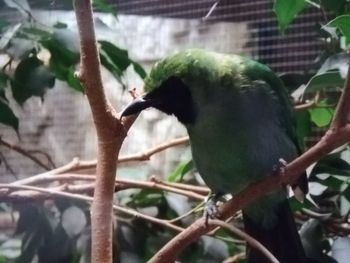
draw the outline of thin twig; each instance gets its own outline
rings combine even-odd
[[[197,186],[188,184],[172,182],[166,182],[162,181],[155,176],[151,176],[149,180],[157,183],[160,184],[167,186],[175,187],[181,189],[195,192],[202,195],[207,195],[210,193],[210,189],[208,187],[204,186]]]
[[[237,254],[228,258],[223,261],[223,263],[232,263],[237,262],[237,261],[245,258],[245,253],[243,252],[238,254]]]
[[[345,126],[349,121],[350,105],[349,100],[350,102],[350,65],[348,68],[347,78],[346,78],[342,94],[341,94],[335,113],[334,118],[331,124],[330,129],[330,130],[334,129],[338,129]]]
[[[197,206],[185,213],[177,217],[170,220],[169,221],[169,222],[174,223],[181,220],[198,211],[199,208],[204,205],[204,201],[200,203]]]
[[[73,160],[67,164],[57,168],[44,173],[39,174],[26,178],[19,180],[16,181],[11,184],[16,185],[27,185],[32,184],[39,180],[41,180],[40,178],[51,175],[55,175],[60,174],[73,169],[78,166],[79,166],[80,162],[78,158],[73,158]]]
[[[93,197],[86,196],[79,194],[64,192],[60,191],[56,189],[48,188],[43,188],[32,186],[22,185],[0,184],[0,188],[4,189],[15,190],[26,190],[44,193],[53,196],[68,198],[78,200],[85,201],[89,203],[93,201]],[[143,219],[156,224],[172,229],[179,232],[183,231],[184,229],[173,224],[167,220],[155,218],[138,212],[131,209],[122,207],[117,205],[113,205],[113,210],[117,212],[121,212],[133,217]],[[27,194],[24,198],[29,198]],[[11,194],[9,197],[11,198]]]
[[[297,111],[302,111],[307,109],[312,108],[316,106],[320,99],[320,92],[316,92],[316,93],[313,99],[310,101],[303,104],[298,104],[294,105],[294,110]]]
[[[16,175],[14,171],[10,165],[7,161],[5,156],[0,152],[0,162],[1,164],[1,160],[5,166],[5,169],[10,172],[11,175],[17,180],[18,180],[18,176]]]
[[[165,185],[161,183],[152,181],[145,181],[125,179],[115,179],[116,186],[115,187],[115,191],[118,191],[133,188],[156,189],[175,193],[199,200],[201,201],[205,199],[205,196],[197,193],[195,191],[185,190],[176,186],[169,185]],[[73,174],[46,175],[45,175],[35,176],[31,177],[26,180],[19,180],[10,184],[13,185],[36,185],[50,183],[57,181],[94,181],[97,177],[93,175]],[[194,185],[191,189],[195,189]]]
[[[39,150],[32,150],[28,151],[28,153],[33,154],[40,154],[44,156],[47,160],[48,162],[51,166],[51,168],[56,168],[56,166],[53,160],[49,154],[43,151]]]
[[[171,186],[167,186],[153,182],[145,182],[132,180],[122,179],[117,179],[116,182],[117,183],[116,190],[117,191],[121,189],[136,188],[141,188],[156,189],[175,193],[195,199],[202,201],[205,199],[205,196],[189,191],[172,187]]]
[[[188,136],[184,136],[186,137],[177,138],[165,143],[163,143],[152,148],[144,152],[142,152],[135,154],[124,156],[118,159],[119,164],[120,163],[134,161],[144,161],[149,160],[151,156],[155,154],[165,150],[172,147],[185,144],[186,142],[187,144],[189,140]]]
[[[47,172],[13,182],[13,184],[31,184],[39,178],[43,176],[60,174],[87,169],[96,168],[97,160],[86,161],[82,161],[75,157],[72,161],[67,164]],[[123,163],[132,161],[143,160],[149,160],[150,157],[155,154],[163,151],[169,148],[187,143],[188,139],[187,137],[180,137],[161,144],[154,147],[146,151],[118,158],[118,163]],[[191,190],[189,189],[183,189],[186,190]]]
[[[267,259],[274,263],[279,263],[279,262],[273,254],[264,246],[258,241],[246,233],[242,231],[234,226],[220,220],[214,219],[216,220],[209,220],[209,225],[222,227],[228,230],[239,237],[247,241],[247,242],[251,247],[256,249],[260,251],[263,255],[265,255]]]
[[[294,106],[294,109],[297,111],[302,111],[313,107],[317,104],[316,103],[313,99],[312,101],[302,104],[298,104]]]
[[[12,144],[4,140],[0,137],[0,144],[3,145],[8,148],[17,152],[26,157],[34,162],[38,165],[46,170],[50,170],[52,168],[50,167],[41,161],[41,160],[29,153],[29,151],[24,149],[21,147],[17,145]]]
[[[208,12],[202,19],[204,21],[208,19],[217,7],[220,2],[220,0],[219,0],[215,2],[211,7]]]

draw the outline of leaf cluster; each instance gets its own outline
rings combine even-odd
[[[59,22],[52,26],[45,25],[35,19],[26,0],[21,5],[14,1],[7,0],[5,3],[8,7],[16,9],[22,17],[22,21],[12,25],[10,21],[0,20],[0,54],[3,54],[7,61],[0,70],[0,123],[7,125],[18,131],[19,121],[11,106],[10,99],[11,95],[19,105],[23,105],[26,101],[32,97],[39,97],[44,101],[44,96],[48,89],[54,88],[56,80],[64,81],[71,88],[79,92],[84,92],[83,86],[75,76],[75,72],[80,59],[78,37],[77,33],[68,27],[65,23]],[[147,74],[140,64],[130,58],[127,50],[121,48],[110,42],[101,40],[99,43],[99,52],[102,65],[125,87],[125,83],[124,76],[127,69],[132,66],[135,72],[143,79]],[[97,9],[106,12],[116,13],[104,1],[100,0],[94,2]],[[11,92],[7,91],[11,88]]]

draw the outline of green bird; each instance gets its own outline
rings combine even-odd
[[[225,194],[235,194],[253,182],[271,173],[281,160],[291,161],[301,153],[295,129],[291,102],[282,81],[265,65],[241,56],[221,54],[200,49],[188,49],[169,56],[155,64],[145,82],[146,94],[135,100],[123,110],[122,117],[138,113],[147,108],[152,107],[168,114],[173,114],[187,128],[194,162],[199,173],[207,185],[215,195],[206,209],[210,217],[216,212],[211,203],[216,203],[217,198]],[[246,232],[258,240],[283,263],[305,262],[305,256],[288,201],[286,191],[282,188],[261,198],[243,209],[243,217]],[[252,263],[270,262],[258,250],[247,247],[247,262]],[[305,174],[296,184],[303,192],[307,193],[307,182]]]

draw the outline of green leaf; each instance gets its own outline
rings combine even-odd
[[[324,127],[330,124],[331,121],[333,116],[334,110],[330,108],[325,108],[321,107],[323,108],[315,108],[309,109],[309,110],[311,117],[312,122],[313,122],[319,127]]]
[[[1,34],[0,43],[0,50],[4,49],[8,44],[13,37],[14,37],[16,33],[20,28],[23,25],[20,23],[17,24],[9,28],[3,33]]]
[[[145,78],[147,74],[140,64],[130,59],[129,55],[127,50],[118,47],[107,41],[99,41],[100,45],[100,52],[101,64],[115,76],[118,80],[118,81],[122,83],[121,78],[128,67],[132,65],[136,73],[143,79]]]
[[[303,10],[306,6],[306,1],[304,0],[275,0],[274,3],[273,9],[277,17],[277,18],[279,25],[281,31],[284,32],[293,19],[297,16],[297,14]]]
[[[311,132],[311,120],[309,111],[305,110],[303,111],[297,111],[295,112],[296,122],[296,128],[298,137],[301,144],[302,145],[304,145],[304,138],[306,138]]]
[[[21,32],[32,36],[33,37],[39,37],[39,39],[47,38],[51,37],[52,34],[51,33],[47,31],[37,27],[33,25],[30,25],[32,26],[22,28],[21,31]]]
[[[194,165],[192,160],[184,162],[183,162],[178,165],[175,169],[175,171],[166,178],[167,181],[172,182],[177,182],[182,180],[183,176],[191,170],[193,169]]]
[[[27,39],[19,38],[13,37],[15,38],[12,38],[8,45],[6,49],[6,53],[12,58],[20,60],[25,58],[29,56],[31,53],[35,53],[35,45],[36,45],[34,41]]]
[[[0,32],[2,32],[3,28],[8,27],[10,25],[9,21],[8,21],[1,19],[0,20]]]
[[[66,80],[69,86],[75,90],[80,92],[84,93],[84,91],[83,87],[80,82],[79,79],[77,79],[75,75],[75,71],[73,69],[69,69],[68,71],[67,78]]]
[[[323,182],[320,182],[324,185],[334,189],[339,189],[344,182],[338,178],[337,178],[333,176],[329,176],[329,177],[321,181]]]
[[[80,54],[77,50],[77,44],[73,34],[68,30],[62,29],[58,31],[48,39],[41,41],[42,45],[47,49],[48,49],[51,55],[50,60],[50,69],[58,79],[66,81],[69,86],[75,90],[83,92],[83,89],[81,85],[79,80],[75,78],[74,74],[74,70],[75,66],[79,61]]]
[[[31,13],[31,9],[27,0],[5,0],[3,1],[8,7],[17,9],[22,15],[23,17],[27,18]]]
[[[123,73],[120,69],[120,68],[115,65],[108,55],[104,50],[100,50],[100,55],[99,53],[101,64],[114,76],[119,82],[123,81],[121,80],[121,76],[123,75]]]
[[[143,189],[138,193],[132,196],[132,200],[127,204],[136,207],[143,207],[156,206],[164,202],[164,195],[162,192],[152,189]]]
[[[67,24],[61,22],[57,22],[52,26],[55,28],[61,29],[69,27],[67,25]]]
[[[117,16],[117,13],[115,9],[109,4],[104,0],[93,0],[93,7],[95,11],[103,12],[108,13],[110,13],[114,15],[115,16]]]
[[[342,15],[337,17],[328,23],[327,26],[332,26],[337,27],[342,34],[346,37],[347,42],[350,42],[350,15]]]
[[[17,131],[18,131],[19,121],[18,119],[11,109],[8,104],[0,99],[0,123],[2,123],[6,125],[11,127]]]
[[[350,186],[349,184],[343,192],[342,190],[342,195],[349,200],[350,200]]]
[[[109,58],[112,63],[119,68],[121,72],[124,72],[132,62],[129,57],[128,54],[127,50],[123,49],[120,48],[107,41],[99,41],[100,45],[100,47],[105,53]]]
[[[37,96],[42,98],[45,93],[47,88],[52,88],[55,82],[55,78],[50,71],[47,66],[44,65],[42,61],[35,56],[33,56],[28,58],[21,61],[18,65],[15,71],[14,77],[11,81],[11,87],[14,99],[20,104],[23,104],[26,100],[32,96]]]
[[[339,71],[331,71],[325,73],[314,75],[306,85],[305,91],[303,92],[313,92],[318,91],[325,88],[333,88],[342,87],[344,84],[344,80],[339,73]]]
[[[2,99],[6,101],[8,101],[5,94],[5,89],[7,86],[7,85],[9,78],[6,74],[0,71],[0,99]]]
[[[338,70],[338,71],[342,78],[346,79],[345,78],[347,74],[348,68],[349,55],[345,52],[340,52],[335,54],[328,57],[323,63],[319,70],[318,70],[317,74],[321,74],[336,70]]]
[[[76,49],[75,44],[74,45],[72,40],[70,43],[68,36],[64,37],[64,35],[69,35],[69,33],[65,34],[66,33],[62,33],[60,34],[52,35],[50,38],[45,40],[41,41],[41,43],[45,48],[49,50],[50,54],[51,54],[50,63],[58,64],[62,64],[62,66],[69,67],[78,63],[79,59],[79,53]],[[61,40],[57,39],[56,36],[60,36]],[[67,39],[64,42],[63,39]]]
[[[350,164],[346,161],[341,158],[339,153],[335,154],[332,154],[325,157],[318,161],[314,168],[313,167],[312,173],[313,175],[318,174],[324,174],[324,173],[333,175],[350,176]]]
[[[289,203],[290,206],[293,212],[300,211],[303,207],[304,209],[304,204],[305,203],[301,202],[293,196],[294,197],[292,197],[288,199]]]
[[[144,69],[139,63],[133,62],[132,62],[134,70],[140,77],[140,78],[144,79],[147,75],[146,71]]]
[[[59,28],[55,28],[52,38],[57,41],[60,45],[62,45],[67,49],[76,55],[78,55],[80,51],[78,34],[67,28],[61,27]]]
[[[337,14],[343,13],[345,8],[346,2],[345,0],[321,0],[322,6],[326,9],[335,12]]]

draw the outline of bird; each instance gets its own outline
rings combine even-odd
[[[284,84],[268,66],[243,56],[219,53],[202,49],[193,48],[176,52],[155,63],[144,83],[145,93],[134,100],[122,111],[121,117],[137,114],[148,108],[153,108],[170,115],[174,115],[185,127],[188,132],[193,160],[198,172],[212,192],[211,204],[216,202],[222,195],[238,193],[250,184],[270,174],[277,167],[282,170],[281,162],[289,162],[301,154],[302,148],[297,136],[292,104]],[[307,262],[288,199],[286,187],[281,187],[275,191],[267,194],[242,209],[244,228],[247,233],[259,241],[282,263]],[[247,246],[246,257],[248,263],[264,263],[270,261],[257,250]],[[305,194],[308,190],[306,175],[302,174],[293,186]],[[207,213],[213,217],[212,205],[207,205]]]

